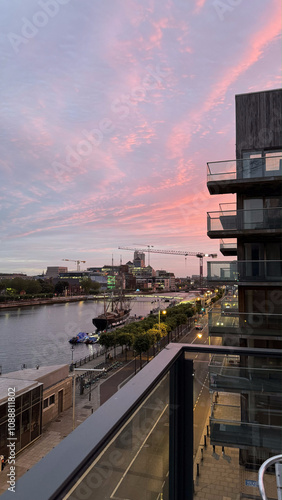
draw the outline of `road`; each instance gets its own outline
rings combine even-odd
[[[96,460],[81,478],[80,482],[68,498],[75,500],[95,496],[95,490],[99,492],[99,498],[115,500],[141,500],[145,498],[149,500],[168,500],[169,442],[169,385],[168,376],[166,376],[126,424],[120,435],[109,444],[102,456]],[[210,407],[210,398],[208,384],[208,371],[209,355],[199,354],[186,355],[194,360],[194,456],[199,446],[206,420]],[[208,339],[207,314],[203,319],[204,328],[200,333],[194,327],[181,339],[181,343],[193,343],[206,344]],[[202,337],[197,336],[201,333]]]

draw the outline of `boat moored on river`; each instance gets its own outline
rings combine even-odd
[[[116,296],[112,295],[107,305],[104,299],[104,313],[92,319],[92,321],[98,332],[123,325],[129,318],[130,312],[131,310],[128,302],[126,303],[125,299],[122,293]]]
[[[74,344],[79,344],[83,343],[88,344],[93,344],[98,342],[99,340],[100,334],[96,333],[93,333],[79,332],[76,336],[72,337],[69,341],[69,343]]]

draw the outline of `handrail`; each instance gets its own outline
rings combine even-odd
[[[245,209],[246,208],[238,209],[236,208],[232,210],[224,210],[210,211],[206,213],[208,214],[206,215],[211,216],[211,214],[223,214],[221,215],[228,214],[233,214],[235,211],[237,214],[251,212],[257,213],[255,212],[261,212],[265,211],[266,212],[271,211],[278,210],[282,208],[281,206],[276,206],[278,207],[272,207]],[[229,203],[232,204],[234,203]]]
[[[280,463],[278,462],[282,462],[282,453],[281,455],[277,455],[266,460],[261,466],[259,470],[258,477],[258,484],[259,490],[262,500],[268,500],[266,494],[264,484],[263,482],[264,474],[267,468],[274,464],[275,464],[276,474],[278,500],[282,500],[281,492],[282,494],[281,483],[281,467],[276,467]]]

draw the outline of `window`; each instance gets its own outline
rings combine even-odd
[[[44,410],[51,406],[55,404],[55,394],[52,395],[48,397],[49,398],[44,399],[43,404],[43,410]]]
[[[275,151],[271,152],[265,152],[265,175],[271,175],[279,173],[281,174],[282,155],[282,151]]]
[[[258,151],[254,152],[244,152],[243,155],[243,177],[246,178],[252,178],[261,177],[262,175],[262,170],[263,164],[262,153]]]

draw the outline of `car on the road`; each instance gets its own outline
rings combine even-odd
[[[196,326],[196,330],[202,330],[203,329],[203,325],[197,324]]]

